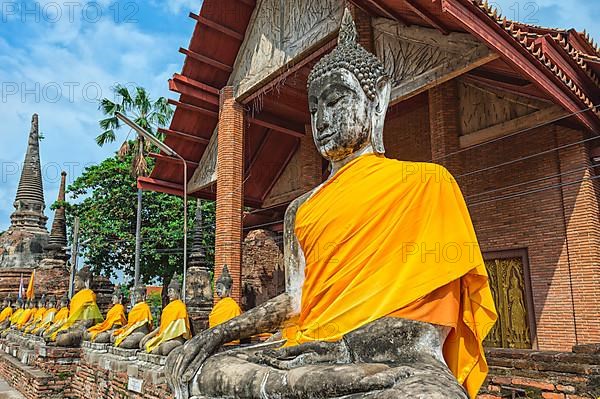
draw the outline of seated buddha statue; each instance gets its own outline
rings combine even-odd
[[[224,265],[220,276],[215,283],[215,291],[220,300],[215,305],[209,315],[209,328],[212,328],[240,315],[242,313],[241,309],[235,300],[230,297],[233,284],[233,280],[229,273],[227,265]]]
[[[52,295],[48,297],[46,304],[46,309],[43,315],[40,320],[36,325],[32,327],[29,333],[33,335],[38,335],[51,325],[55,317],[57,312],[56,303],[56,298]]]
[[[42,293],[42,295],[38,301],[36,311],[33,316],[28,323],[24,326],[23,331],[28,335],[34,327],[35,328],[41,321],[46,311],[46,295]]]
[[[174,275],[168,287],[167,292],[170,302],[162,311],[160,323],[160,326],[144,337],[140,343],[140,349],[153,354],[164,356],[168,355],[173,349],[182,345],[187,340],[191,338],[191,331],[189,319],[186,306],[181,299],[181,288],[178,276]]]
[[[135,304],[130,311],[128,315],[127,324],[119,329],[113,331],[111,338],[111,342],[115,347],[119,347],[125,349],[138,349],[141,341],[152,329],[152,317],[151,310],[146,301],[146,287],[142,286],[138,286],[134,288],[134,298]]]
[[[474,398],[486,375],[487,367],[481,342],[497,319],[483,260],[465,203],[455,180],[443,167],[431,164],[398,161],[384,157],[383,128],[391,90],[390,79],[380,61],[356,42],[356,30],[349,11],[345,10],[336,48],[318,61],[307,79],[313,139],[319,151],[330,163],[330,174],[324,183],[289,204],[284,220],[284,253],[286,276],[286,292],[224,323],[196,335],[168,356],[165,368],[167,379],[177,398],[213,398],[234,397],[253,398],[396,398],[459,399]],[[279,329],[282,341],[222,351],[224,343]]]
[[[69,315],[69,299],[66,293],[62,296],[57,308],[57,312],[53,318],[53,319],[44,329],[40,329],[38,334],[42,336],[47,342],[51,341],[51,338],[54,333],[63,327],[63,325],[67,322]]]
[[[0,331],[2,331],[10,326],[10,319],[14,312],[12,305],[12,298],[9,293],[3,300],[2,308],[2,312],[0,312]]]
[[[0,335],[3,338],[5,338],[9,331],[13,330],[18,322],[20,318],[25,311],[25,305],[24,301],[20,298],[18,298],[15,304],[15,308],[12,315],[10,317],[8,325],[2,332]]]
[[[123,295],[120,286],[116,286],[112,296],[112,302],[113,306],[108,310],[105,320],[101,323],[99,323],[94,326],[90,327],[84,335],[84,340],[99,343],[110,343],[110,339],[115,330],[127,324],[127,319],[125,313],[125,309],[122,303]]]
[[[90,267],[86,266],[77,272],[74,281],[74,291],[76,292],[71,299],[69,306],[69,316],[65,323],[51,335],[51,340],[55,341],[57,346],[66,347],[76,347],[80,346],[84,334],[88,328],[102,321],[103,317],[96,302],[96,294],[89,288],[92,283],[92,273]]]
[[[32,320],[37,310],[35,306],[35,298],[31,298],[33,299],[27,300],[24,311],[20,316],[17,323],[12,327],[17,330],[22,331],[27,323]]]

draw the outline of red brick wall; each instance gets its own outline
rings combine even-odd
[[[232,87],[226,86],[221,90],[218,129],[218,135],[216,216],[215,281],[220,276],[222,267],[226,264],[234,281],[233,285],[232,296],[239,304],[241,297],[241,250],[242,228],[243,189],[242,182],[243,172],[244,112],[242,106],[234,100]]]

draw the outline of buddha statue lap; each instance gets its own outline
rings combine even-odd
[[[356,43],[356,30],[349,11],[345,11],[336,48],[318,62],[307,79],[313,138],[320,153],[331,162],[331,175],[323,184],[292,202],[286,212],[284,223],[284,256],[286,275],[286,292],[232,319],[198,334],[168,356],[165,368],[168,383],[178,399],[197,398],[384,398],[459,399],[474,398],[488,371],[481,343],[497,319],[484,265],[465,203],[454,179],[442,166],[393,160],[384,158],[383,127],[390,96],[390,80],[379,60]],[[282,341],[222,351],[224,343],[279,329]],[[460,256],[432,255],[430,250],[452,245],[461,247]]]
[[[30,334],[33,329],[40,323],[47,309],[46,307],[47,303],[46,296],[47,295],[43,294],[42,295],[38,302],[37,301],[37,306],[36,311],[28,323],[24,326],[23,330],[25,334]]]
[[[66,347],[79,347],[87,329],[103,320],[102,315],[96,303],[96,294],[89,288],[92,283],[92,273],[90,268],[86,266],[77,273],[74,280],[74,287],[75,293],[71,299],[69,306],[69,316],[65,323],[51,335],[51,339],[55,341],[57,346]]]
[[[56,307],[56,298],[52,295],[48,297],[46,304],[47,309],[46,309],[38,323],[34,326],[33,326],[29,332],[30,334],[39,336],[43,331],[51,325],[58,311]]]
[[[167,289],[167,292],[170,302],[162,311],[160,326],[144,337],[140,343],[140,349],[156,355],[166,356],[174,349],[184,344],[185,341],[191,339],[191,331],[189,319],[186,306],[181,299],[181,288],[178,277],[176,274],[172,279]]]
[[[119,286],[116,286],[112,296],[112,302],[113,306],[108,310],[105,320],[103,322],[89,328],[84,335],[84,340],[99,343],[107,344],[111,342],[111,338],[115,330],[127,324],[127,318],[125,313],[125,309],[122,303],[123,299],[123,294]]]
[[[110,339],[114,346],[125,349],[138,349],[140,345],[141,340],[149,333],[152,328],[152,316],[150,308],[146,301],[146,288],[143,286],[134,287],[134,298],[135,304],[129,312],[126,325],[114,331]]]
[[[50,342],[53,334],[61,328],[67,322],[69,314],[69,299],[66,293],[62,297],[57,307],[57,311],[52,320],[43,328],[39,328],[38,335],[42,336],[46,342]]]

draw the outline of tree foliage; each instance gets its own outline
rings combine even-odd
[[[129,154],[123,157],[115,156],[107,159],[99,164],[88,167],[68,188],[72,200],[82,200],[74,205],[68,205],[68,222],[71,232],[75,215],[80,218],[80,242],[88,241],[82,248],[82,254],[95,272],[108,276],[117,277],[117,271],[122,271],[125,276],[133,277],[134,271],[135,239],[137,192],[136,180],[130,172],[131,158],[136,155]],[[145,192],[142,214],[140,272],[142,281],[147,284],[157,281],[166,286],[175,272],[181,274],[183,266],[183,201],[181,197],[155,192]],[[214,242],[214,202],[204,201],[203,242],[209,262],[212,265]],[[188,201],[189,230],[188,237],[188,256],[190,251],[196,201]]]

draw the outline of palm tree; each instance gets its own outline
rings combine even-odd
[[[174,111],[168,103],[166,98],[160,97],[153,102],[144,87],[136,87],[133,95],[126,86],[118,84],[113,89],[117,102],[105,98],[101,100],[99,108],[106,117],[98,122],[103,132],[95,138],[99,146],[116,141],[116,132],[122,125],[114,113],[119,112],[125,115],[152,134],[157,135],[158,127],[164,127],[169,123]],[[146,142],[142,136],[136,134],[136,138],[132,141],[133,145],[130,145],[129,135],[126,137],[118,152],[119,157],[123,157],[133,151],[131,170],[132,174],[135,178],[148,175],[148,166],[145,158],[146,152],[151,148],[151,143]],[[142,190],[138,188],[137,197],[136,246],[135,253],[134,286],[139,283],[140,236],[142,200]]]

